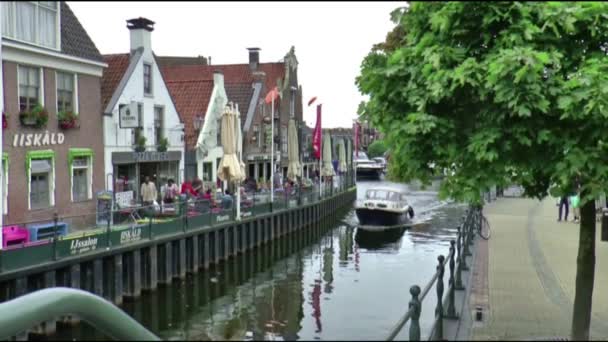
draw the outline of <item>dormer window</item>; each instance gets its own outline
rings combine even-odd
[[[59,48],[59,10],[58,6],[59,2],[53,1],[31,1],[27,2],[23,1],[2,1],[2,35],[7,38],[58,50]]]

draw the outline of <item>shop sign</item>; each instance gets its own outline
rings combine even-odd
[[[121,244],[139,241],[142,237],[142,229],[140,228],[131,228],[133,229],[126,230],[122,232],[121,231],[120,242]]]
[[[80,254],[91,251],[97,249],[97,245],[98,241],[97,237],[90,237],[82,239],[76,239],[72,240],[70,247],[70,255]]]
[[[129,106],[124,106],[119,112],[119,120],[120,128],[136,128],[140,127],[139,124],[138,108],[136,102],[131,102]]]
[[[252,211],[242,211],[241,214],[241,218],[245,218],[253,216],[252,215]]]
[[[227,221],[231,218],[230,217],[229,215],[223,215],[221,216],[217,216],[216,218],[216,222],[222,222]]]
[[[116,203],[121,207],[127,207],[131,206],[133,198],[133,191],[131,190],[132,191],[118,192],[116,194]]]
[[[60,145],[64,143],[65,137],[63,133],[50,133],[47,131],[44,133],[18,133],[14,134],[13,143],[13,147],[47,146],[52,145]]]
[[[168,161],[170,160],[167,152],[157,152],[150,151],[146,152],[134,152],[133,157],[136,162]]]

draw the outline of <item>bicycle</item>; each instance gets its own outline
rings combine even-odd
[[[477,234],[485,240],[489,240],[491,233],[490,225],[487,219],[480,210],[478,215],[480,220],[476,227]]]

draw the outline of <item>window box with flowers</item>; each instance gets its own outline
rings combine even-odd
[[[58,120],[59,126],[61,129],[65,129],[78,128],[78,122],[79,124],[78,118],[78,114],[73,112],[74,111],[60,111],[58,114]]]
[[[7,128],[8,128],[8,117],[6,113],[4,111],[2,114],[2,122],[3,130]]]
[[[169,143],[167,138],[165,137],[160,140],[157,147],[157,151],[160,152],[165,152],[169,149],[168,148]]]
[[[23,111],[19,113],[19,117],[20,121],[23,126],[31,126],[37,128],[41,128],[47,125],[48,119],[48,111],[42,105],[38,104],[28,111]]]

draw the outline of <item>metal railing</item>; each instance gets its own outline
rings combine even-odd
[[[0,251],[0,274],[66,258],[103,249],[108,250],[144,240],[153,240],[160,236],[166,236],[204,227],[212,227],[236,221],[236,207],[234,202],[229,209],[222,209],[221,199],[215,199],[215,206],[208,199],[181,199],[170,205],[158,207],[150,206],[137,206],[115,209],[108,208],[99,212],[67,216],[56,216],[52,219],[9,224],[2,228],[4,232],[10,231],[14,242]],[[341,194],[351,189],[354,183],[345,181],[339,188],[324,189],[323,193],[319,193],[318,186],[306,190],[297,188],[287,192],[275,193],[274,203],[270,203],[270,193],[248,193],[246,199],[241,201],[241,219],[245,220],[250,218],[297,207],[303,205],[310,205],[326,198]],[[11,239],[6,237],[5,243]]]
[[[84,291],[75,289],[57,287],[37,291],[0,304],[0,339],[7,339],[29,329],[34,326],[61,316],[76,315],[115,340],[144,340],[157,341],[161,340],[135,320],[111,303],[102,298]]]
[[[443,319],[457,320],[460,316],[456,313],[455,302],[455,291],[460,291],[465,289],[462,283],[462,271],[470,270],[466,263],[466,257],[472,255],[470,248],[480,224],[482,209],[478,207],[469,207],[464,215],[462,224],[457,227],[457,234],[456,241],[451,240],[448,256],[439,255],[435,273],[422,292],[418,285],[411,286],[410,293],[412,297],[408,305],[408,310],[405,314],[396,324],[386,339],[392,342],[409,320],[409,341],[420,341],[421,337],[420,325],[419,321],[422,309],[422,303],[434,285],[436,286],[437,300],[434,322],[428,340],[444,340]],[[447,294],[447,298],[444,299],[444,276],[446,264],[449,266],[449,276]],[[444,311],[444,302],[447,302],[447,307]]]

